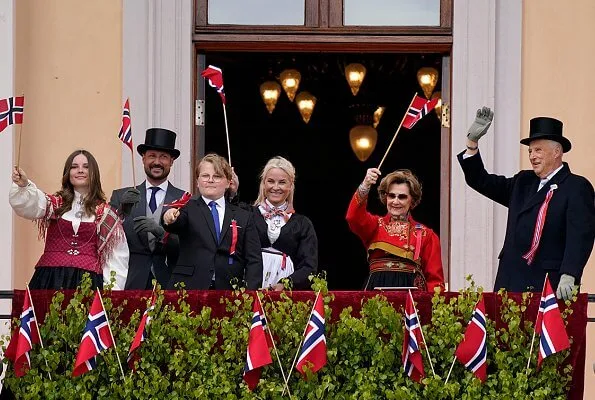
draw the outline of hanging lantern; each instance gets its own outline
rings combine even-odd
[[[287,69],[282,71],[280,75],[280,79],[283,89],[291,102],[293,102],[296,93],[299,87],[301,79],[301,73],[295,69]]]
[[[441,107],[442,103],[441,98],[441,92],[439,91],[437,91],[432,94],[431,99],[439,98],[438,99],[438,101],[434,109],[439,120],[441,120],[442,115],[441,112]]]
[[[351,63],[345,67],[345,76],[350,87],[353,95],[356,96],[364,80],[366,74],[366,70],[365,66],[359,63]]]
[[[383,114],[385,110],[385,107],[381,106],[379,106],[375,111],[373,115],[373,128],[377,128],[378,125]]]
[[[377,140],[377,133],[376,129],[368,125],[357,125],[350,129],[349,137],[351,148],[358,159],[363,162],[369,158],[375,148]]]
[[[296,99],[296,103],[300,113],[305,123],[308,123],[315,107],[317,99],[313,95],[306,91],[302,91],[297,95]]]
[[[260,92],[263,102],[264,102],[270,115],[274,110],[277,102],[281,92],[281,86],[275,81],[266,81],[260,85]]]
[[[430,99],[433,91],[437,83],[438,79],[438,72],[435,68],[429,67],[423,67],[418,70],[417,75],[418,82],[424,93],[427,99]]]

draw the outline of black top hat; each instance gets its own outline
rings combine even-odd
[[[571,148],[571,142],[566,138],[562,136],[563,124],[561,121],[554,118],[546,117],[537,117],[530,120],[530,128],[529,137],[525,138],[520,141],[521,144],[529,145],[531,141],[541,139],[546,139],[555,141],[561,144],[564,153],[569,151]]]
[[[148,150],[155,150],[167,152],[175,159],[179,157],[180,151],[174,148],[175,147],[176,133],[167,129],[159,128],[149,128],[146,132],[145,143],[137,146],[137,151],[142,155]]]

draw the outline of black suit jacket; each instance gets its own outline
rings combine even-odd
[[[146,181],[135,187],[140,191],[141,199],[139,203],[134,206],[129,216],[125,217],[123,225],[127,240],[130,254],[128,275],[125,289],[146,289],[149,281],[151,264],[153,267],[156,278],[160,285],[165,288],[170,280],[171,268],[167,265],[175,265],[179,249],[178,238],[174,235],[169,236],[165,245],[157,241],[154,251],[150,250],[147,233],[135,233],[133,226],[133,219],[138,216],[146,216],[147,203],[146,192]],[[185,192],[169,183],[163,204],[179,199]],[[122,188],[113,191],[110,202],[113,207],[119,208],[121,204],[120,200],[122,195],[128,188]]]
[[[173,289],[176,283],[184,282],[186,289],[209,289],[214,272],[215,274],[215,289],[231,289],[234,282],[239,286],[245,286],[249,289],[257,289],[261,286],[263,269],[260,244],[252,214],[226,201],[224,218],[221,230],[219,243],[216,242],[215,228],[211,210],[201,197],[191,199],[180,211],[180,215],[173,224],[163,226],[167,231],[178,235],[180,242],[180,251],[178,261],[173,271],[168,288]],[[230,248],[232,241],[232,220],[236,221],[238,234],[235,254],[230,256]]]
[[[561,274],[568,274],[576,278],[576,283],[580,282],[584,267],[591,253],[595,238],[595,197],[593,187],[586,178],[571,173],[567,163],[552,178],[541,190],[537,191],[540,180],[532,170],[521,171],[511,178],[490,174],[485,170],[480,154],[463,159],[464,152],[457,155],[467,183],[478,192],[508,208],[508,216],[505,241],[499,257],[500,261],[494,289],[504,288],[510,291],[519,292],[527,290],[541,291],[546,272],[555,291]],[[557,185],[548,207],[539,247],[532,264],[528,265],[522,256],[530,249],[539,210],[544,201],[548,191],[553,184]]]

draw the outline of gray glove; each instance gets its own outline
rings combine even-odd
[[[140,200],[140,191],[135,188],[128,188],[123,194],[120,200],[120,209],[122,214],[126,216],[130,215],[131,211],[135,204],[137,204]]]
[[[152,233],[156,238],[161,239],[165,232],[164,228],[158,224],[155,220],[150,217],[144,216],[138,216],[133,219],[134,223],[134,228],[135,232],[140,233]]]
[[[575,283],[575,279],[573,276],[566,274],[562,274],[557,288],[556,294],[557,298],[565,301],[571,299],[573,294],[574,289],[576,288]]]
[[[490,126],[492,122],[494,114],[489,107],[483,107],[477,110],[476,118],[475,119],[468,131],[467,138],[477,143],[481,137],[486,133]]]

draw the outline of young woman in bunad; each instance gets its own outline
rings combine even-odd
[[[264,167],[260,175],[259,195],[252,206],[243,203],[242,207],[253,212],[262,247],[263,269],[263,280],[262,287],[279,291],[284,289],[283,279],[288,278],[291,282],[290,286],[295,290],[306,290],[311,289],[308,276],[317,272],[318,264],[318,239],[312,223],[306,216],[296,213],[293,207],[296,174],[294,166],[287,159],[278,156],[270,159]]]
[[[93,288],[101,288],[111,280],[111,272],[116,271],[114,289],[123,291],[128,271],[128,247],[121,223],[115,210],[106,203],[106,198],[101,186],[99,168],[95,158],[87,150],[77,150],[68,157],[64,166],[60,190],[54,194],[48,194],[38,189],[21,168],[14,167],[12,173],[13,184],[10,190],[9,201],[16,214],[37,223],[40,237],[45,239],[44,251],[35,267],[35,271],[28,286],[32,289],[74,289],[78,287],[84,273],[90,273]]]
[[[349,205],[346,217],[349,227],[362,241],[367,250],[370,273],[363,290],[370,290],[376,287],[416,287],[421,290],[432,291],[437,287],[444,288],[444,279],[441,258],[440,242],[438,236],[429,228],[417,222],[409,214],[421,201],[422,189],[417,177],[408,170],[397,170],[383,178],[378,188],[380,200],[387,207],[387,214],[383,216],[376,216],[367,211],[367,200],[371,186],[376,183],[380,175],[380,170],[372,168],[367,170],[365,178],[358,188]]]

